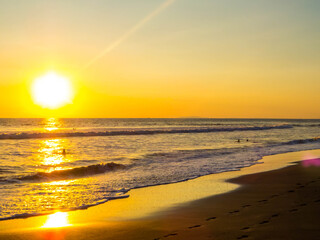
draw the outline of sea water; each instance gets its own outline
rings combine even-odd
[[[195,178],[204,175],[237,170],[257,163],[263,156],[287,152],[320,148],[320,120],[234,119],[116,119],[50,119],[0,119],[0,220],[30,216],[49,213],[55,210],[69,210],[85,208],[118,198],[129,197],[130,189],[177,182]]]

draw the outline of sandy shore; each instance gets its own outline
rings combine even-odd
[[[317,159],[320,155],[320,150],[316,150],[270,156],[263,159],[264,164],[258,164],[240,171],[210,175],[186,182],[133,190],[127,199],[118,200],[80,211],[68,212],[68,226],[57,228],[42,228],[49,216],[34,217],[26,219],[18,219],[0,222],[0,239],[152,239],[279,239],[320,239],[320,160],[306,161],[290,164],[305,159]],[[229,178],[228,182],[223,181]]]

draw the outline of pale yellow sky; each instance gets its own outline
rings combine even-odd
[[[320,2],[315,0],[302,1],[298,0],[261,0],[257,1],[217,0],[200,0],[152,1],[142,0],[132,1],[72,0],[68,1],[14,0],[0,0],[0,93],[0,117],[180,117],[189,116],[212,117],[285,118],[320,118],[320,79],[320,33],[319,18]],[[75,87],[75,96],[72,103],[55,110],[49,110],[35,104],[30,95],[30,86],[33,80],[51,70],[69,78]],[[100,53],[114,45],[111,49]]]

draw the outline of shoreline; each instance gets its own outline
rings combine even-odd
[[[69,209],[60,209],[62,210],[57,209],[50,211],[46,212],[17,214],[9,217],[0,218],[0,222],[19,219],[24,219],[43,216],[47,216],[52,214],[58,211],[67,212],[77,211],[82,210],[86,210],[106,203],[110,203],[110,201],[119,200],[130,197],[132,192],[142,188],[145,188],[165,186],[173,184],[177,184],[190,181],[194,181],[199,178],[204,178],[209,176],[214,175],[226,174],[234,172],[241,172],[243,175],[242,171],[245,169],[250,168],[258,164],[265,164],[264,159],[272,156],[309,151],[315,151],[320,150],[312,148],[306,150],[302,149],[298,151],[288,152],[283,152],[285,153],[279,152],[269,153],[269,154],[259,158],[255,160],[255,161],[252,165],[243,167],[239,169],[226,171],[215,173],[209,173],[201,176],[197,176],[192,178],[180,180],[175,182],[171,182],[159,184],[136,187],[128,190],[124,193],[130,193],[131,194],[126,194],[121,196],[116,197],[112,197],[108,199],[107,198],[95,203],[88,205],[81,206]],[[216,191],[210,192],[208,196],[220,194],[228,192],[234,190],[229,188],[229,189],[221,191]],[[198,199],[204,197],[201,193],[197,198],[185,199],[179,203],[182,203]],[[221,181],[228,180],[228,175],[218,179]],[[156,211],[162,210],[159,207]],[[277,168],[282,167],[277,165]],[[163,208],[168,207],[167,205]],[[288,162],[284,164],[289,164]],[[0,229],[1,232],[1,226]]]
[[[85,210],[68,212],[69,221],[72,226],[61,228],[69,234],[74,233],[75,229],[86,231],[94,229],[99,232],[103,230],[106,226],[118,229],[125,228],[124,232],[129,231],[135,231],[132,227],[139,222],[143,224],[151,224],[155,221],[160,221],[159,219],[167,218],[173,214],[175,217],[181,213],[177,214],[183,208],[187,208],[192,205],[208,199],[224,197],[228,195],[234,195],[247,186],[237,182],[228,180],[243,176],[266,173],[283,169],[290,165],[296,166],[295,162],[301,160],[303,155],[307,153],[311,154],[320,155],[320,150],[309,150],[311,151],[294,152],[268,156],[262,158],[263,164],[257,164],[244,168],[239,171],[221,173],[208,175],[187,181],[172,184],[155,186],[144,188],[134,189],[130,191],[130,198],[113,201],[89,208]],[[27,237],[22,239],[30,239],[39,237],[43,232],[54,231],[58,229],[47,229],[39,228],[46,220],[47,216],[41,216],[24,219],[16,219],[1,221],[0,234],[0,239],[14,239],[14,236],[20,236],[21,232],[31,234],[32,238]],[[150,225],[142,234],[141,239],[145,239],[144,236],[151,229]],[[195,217],[183,217],[187,224]],[[201,205],[196,208],[201,209]],[[95,238],[100,239],[97,235]],[[195,229],[201,227],[193,227]],[[108,236],[112,239],[112,236]]]

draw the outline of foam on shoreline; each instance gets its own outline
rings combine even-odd
[[[117,218],[124,219],[131,218],[135,218],[149,215],[153,212],[158,211],[161,209],[171,207],[176,204],[191,201],[198,199],[231,191],[237,188],[238,186],[225,181],[237,176],[273,170],[284,167],[299,161],[304,160],[302,156],[309,155],[309,151],[300,151],[298,152],[282,153],[265,156],[259,159],[257,163],[263,163],[240,169],[240,171],[231,171],[205,175],[179,181],[162,184],[157,184],[140,187],[136,187],[130,190],[130,195],[125,194],[129,192],[129,189],[118,190],[118,196],[108,197],[92,204],[84,205],[77,207],[66,209],[55,209],[54,211],[60,210],[61,211],[89,210],[93,207],[101,206],[103,208],[107,207],[109,212],[107,215],[113,214],[113,208],[117,209],[122,204],[126,207],[125,211]],[[147,201],[155,201],[151,199],[157,199],[158,206],[144,206],[145,209],[140,213],[133,213],[137,208],[135,205],[132,210],[130,208],[132,201],[140,207],[146,199],[140,202],[135,199],[131,199],[129,196],[133,195],[134,197],[136,191],[148,192],[157,189],[163,189],[160,191],[164,191],[167,189],[172,189],[168,196],[182,192],[185,187],[180,188],[181,184],[190,186],[194,189],[199,189],[199,185],[208,185],[205,190],[201,189],[202,193],[198,193],[193,196],[188,196],[185,198],[178,198],[174,197],[173,200],[169,198],[167,199],[163,198],[163,192],[158,195],[152,192],[153,196]],[[52,213],[52,211],[44,213],[28,213],[18,214],[8,217],[0,218],[0,221],[9,220],[47,215]],[[122,202],[115,201],[109,202],[111,200],[116,200],[118,199],[127,199],[129,204]],[[320,149],[310,151],[320,154]],[[272,159],[284,159],[284,161],[280,161],[278,162]],[[209,179],[206,184],[203,184],[204,179]],[[217,184],[218,182],[219,189],[217,189]],[[107,202],[109,203],[107,205],[103,204]]]

